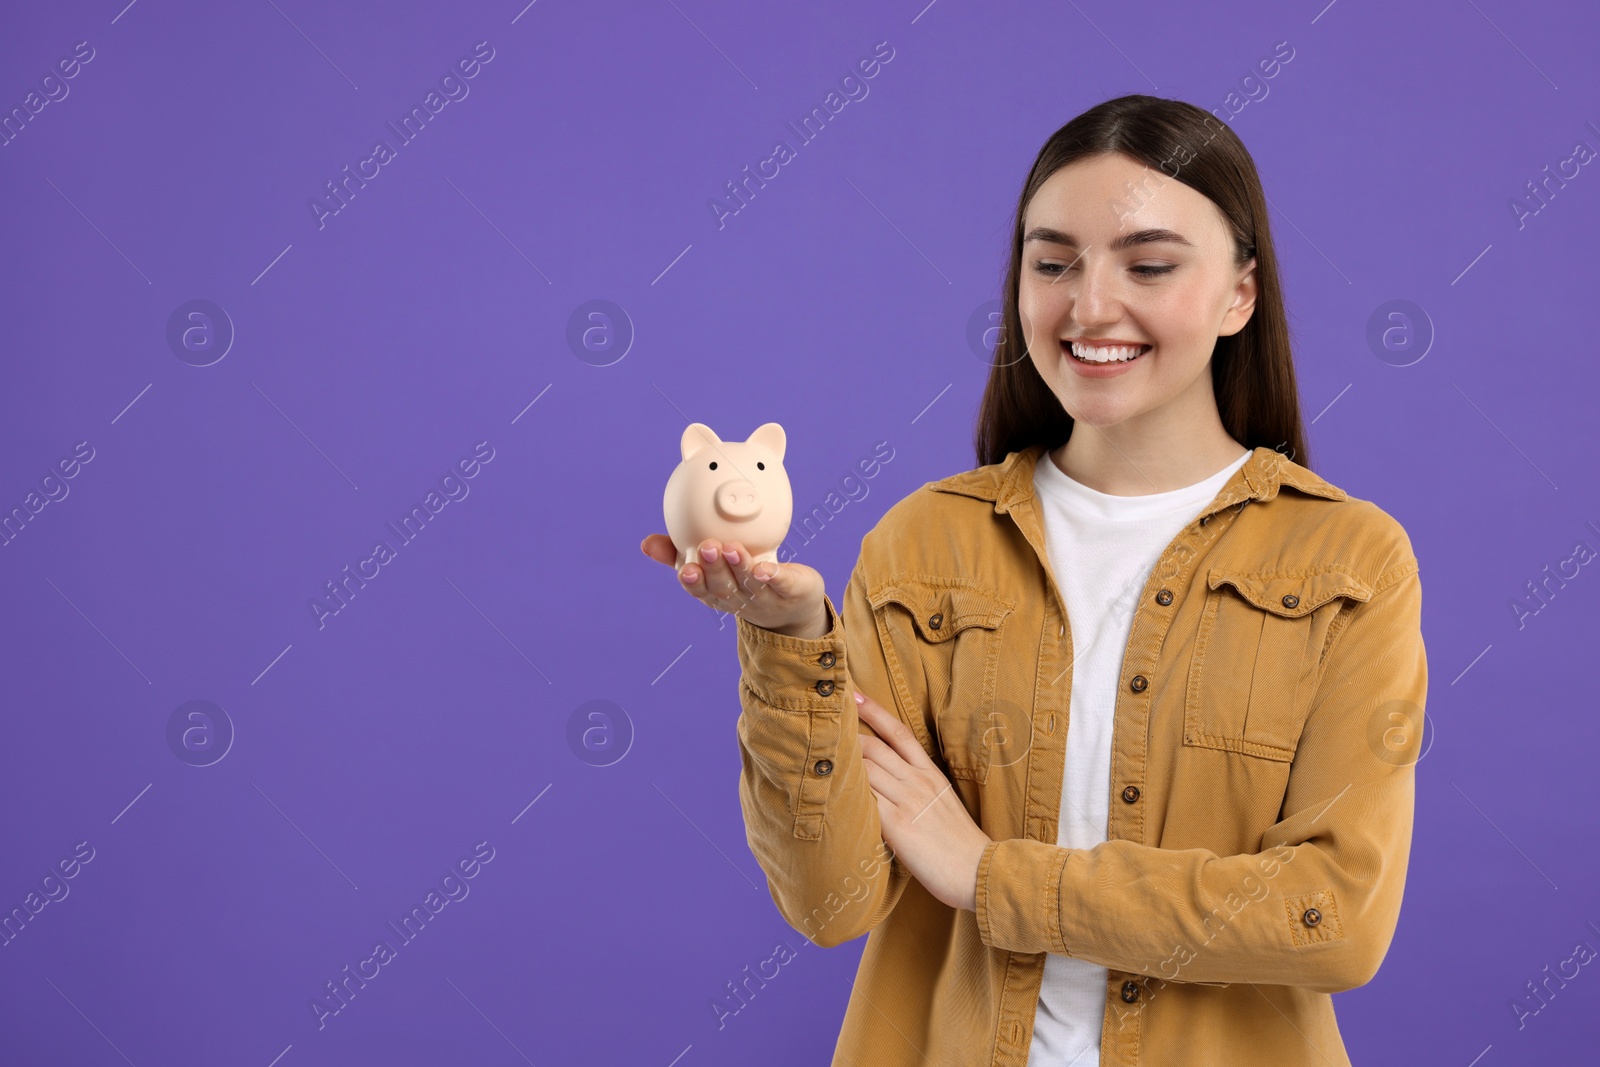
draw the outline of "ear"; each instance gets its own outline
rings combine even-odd
[[[1256,257],[1252,257],[1241,270],[1239,280],[1235,290],[1234,302],[1225,314],[1218,336],[1226,336],[1237,334],[1249,322],[1256,304],[1259,288],[1256,271],[1257,263]]]
[[[704,447],[722,444],[721,440],[710,427],[700,423],[693,423],[685,429],[680,442],[682,459],[687,460]]]
[[[748,442],[762,445],[770,450],[781,462],[784,457],[786,446],[786,435],[781,425],[775,422],[769,422],[758,427],[748,438]]]

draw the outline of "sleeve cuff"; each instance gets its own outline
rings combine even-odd
[[[1071,956],[1063,943],[1060,911],[1061,883],[1070,850],[1038,840],[1014,838],[990,842],[980,858],[975,894],[977,922],[982,942],[990,947],[1025,953],[1050,952]]]
[[[838,710],[847,694],[843,693],[848,684],[845,637],[840,618],[830,599],[825,596],[824,603],[829,619],[829,631],[819,638],[806,639],[784,635],[755,625],[739,616],[737,623],[737,645],[744,683],[764,705],[783,710]]]

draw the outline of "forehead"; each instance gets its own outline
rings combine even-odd
[[[1072,237],[1080,244],[1094,243],[1109,245],[1113,237],[1135,231],[1170,230],[1185,237],[1197,248],[1224,242],[1228,229],[1216,204],[1195,189],[1154,168],[1120,154],[1107,154],[1078,161],[1056,171],[1047,179],[1029,203],[1024,217],[1024,235],[1041,227]]]

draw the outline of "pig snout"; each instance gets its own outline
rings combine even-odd
[[[725,520],[733,522],[745,522],[753,520],[762,512],[762,499],[754,485],[745,480],[731,480],[720,485],[715,492],[715,505],[718,515]]]

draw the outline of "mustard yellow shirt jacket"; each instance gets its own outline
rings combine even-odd
[[[1032,476],[1046,449],[1037,445],[993,464],[925,485],[894,505],[868,534],[825,637],[799,640],[739,621],[741,802],[750,845],[783,918],[818,945],[833,946],[869,934],[832,1063],[841,1067],[1025,1067],[1046,952],[1078,957],[1110,969],[1101,1063],[1125,1066],[1325,1067],[1348,1064],[1329,995],[1367,983],[1378,969],[1395,931],[1407,868],[1427,680],[1418,567],[1407,533],[1391,516],[1268,448],[1258,447],[1207,507],[1177,535],[1157,561],[1137,603],[1115,703],[1107,841],[1086,850],[1056,846],[1073,664],[1071,630],[1050,567]],[[904,719],[990,838],[977,872],[976,912],[944,906],[918,884],[886,845],[860,754],[856,688]]]

